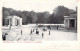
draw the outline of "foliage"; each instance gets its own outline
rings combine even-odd
[[[3,21],[3,25],[5,25],[5,19],[7,16],[11,16],[15,15],[21,17],[22,19],[22,24],[35,23],[53,23],[54,24],[63,23],[64,19],[65,14],[66,15],[69,15],[71,11],[72,10],[74,13],[75,11],[71,9],[70,9],[67,8],[63,6],[59,6],[54,9],[52,14],[51,14],[47,11],[43,12],[39,12],[29,11],[19,11],[21,10],[18,11],[11,8],[9,8],[3,7],[3,16],[2,21],[3,19],[2,23]]]

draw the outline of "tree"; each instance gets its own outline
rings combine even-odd
[[[22,11],[21,14],[21,16],[23,19],[22,23],[25,24],[32,23],[32,20],[30,12],[26,11]]]
[[[54,20],[56,20],[56,23],[65,23],[63,22],[64,20],[64,16],[65,16],[69,14],[69,9],[63,6],[58,6],[58,7],[54,9],[52,15],[54,15]]]
[[[43,23],[48,23],[49,18],[48,20],[49,16],[50,18],[50,14],[47,10],[46,12],[43,12],[44,17],[43,15],[44,20]]]
[[[9,9],[8,9],[4,7],[3,6],[3,10],[2,8],[3,12],[2,23],[3,26],[6,24],[8,23],[5,23],[5,18],[8,16],[10,16],[10,12]]]
[[[37,14],[33,11],[30,12],[30,16],[32,19],[32,23],[36,23],[36,22],[38,18],[37,19]]]
[[[37,12],[38,20],[37,18],[37,23],[43,23],[44,21],[44,14],[40,12],[38,14]]]

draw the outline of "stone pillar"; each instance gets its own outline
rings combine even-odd
[[[22,18],[21,17],[19,22],[20,24],[18,25],[22,25]]]
[[[64,18],[64,24],[66,28],[66,23],[65,25],[66,20]]]
[[[11,17],[9,20],[9,29],[11,29]]]
[[[77,27],[77,23],[75,18],[75,29]]]
[[[16,24],[17,22],[17,27],[19,24],[19,20],[18,18]]]
[[[65,21],[65,28],[68,28],[69,26],[69,20],[67,18]]]
[[[9,26],[11,26],[12,22],[10,17],[9,20]]]
[[[13,19],[12,17],[11,21],[12,27],[13,25]]]
[[[15,20],[16,19],[12,18],[12,26],[15,26]]]
[[[10,25],[10,18],[9,20],[9,27]]]
[[[17,18],[14,18],[15,21],[14,22],[15,26],[17,26]]]
[[[65,19],[64,21],[65,27],[66,29],[67,27],[67,22],[69,22]]]
[[[68,22],[67,25],[69,29],[70,26],[70,20],[68,18]]]

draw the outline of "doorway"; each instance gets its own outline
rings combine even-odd
[[[75,28],[75,21],[76,20],[72,19],[70,21],[70,28]]]

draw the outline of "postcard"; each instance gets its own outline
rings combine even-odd
[[[1,15],[0,20],[1,20],[0,23],[1,23],[0,26],[1,26],[0,31],[1,29],[0,34],[0,51],[80,51],[79,47],[80,43],[78,42],[80,42],[79,37],[80,37],[79,32],[79,18],[80,20],[79,15],[80,15],[79,10],[80,12],[79,7],[79,0],[1,0],[0,5],[1,3],[0,8],[0,12],[1,10],[0,17]]]

